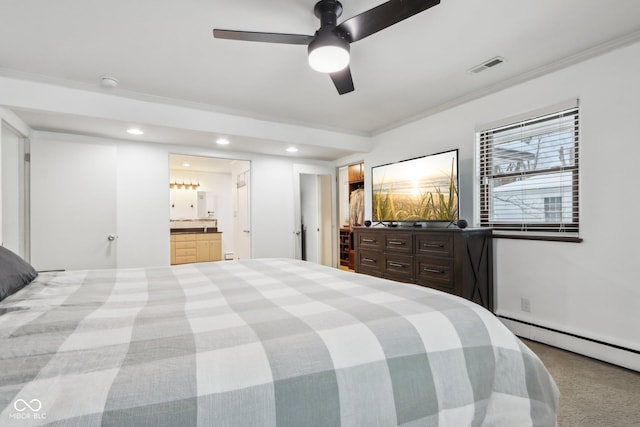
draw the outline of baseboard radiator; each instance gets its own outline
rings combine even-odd
[[[498,315],[503,324],[519,337],[539,342],[586,356],[636,371],[640,372],[640,351],[571,333],[506,316]]]

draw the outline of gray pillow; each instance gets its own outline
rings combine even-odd
[[[38,274],[34,268],[19,256],[4,247],[0,246],[0,301],[21,289],[33,281]]]

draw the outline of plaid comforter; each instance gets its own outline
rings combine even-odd
[[[475,304],[441,292],[288,259],[261,259],[138,269],[96,270],[43,274],[26,288],[0,303],[0,426],[46,424],[84,426],[397,426],[503,426],[555,425],[558,402],[558,389],[539,359],[486,310]]]

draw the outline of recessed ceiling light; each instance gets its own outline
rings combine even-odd
[[[292,153],[298,152],[298,148],[294,147],[288,147],[286,150],[287,152]]]
[[[107,76],[104,76],[100,78],[100,83],[103,87],[111,89],[111,88],[115,88],[119,83],[117,79],[112,77]]]
[[[143,131],[137,128],[131,128],[127,130],[127,134],[128,133],[132,135],[143,135],[144,133]]]
[[[185,162],[185,163],[182,164],[183,167],[190,167],[190,163]]]
[[[217,144],[220,145],[229,145],[230,143],[230,141],[228,139],[224,138],[218,138],[216,141]]]

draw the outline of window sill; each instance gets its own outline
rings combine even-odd
[[[500,234],[494,231],[493,234],[493,238],[513,239],[526,240],[547,241],[560,242],[579,243],[584,242],[582,238],[574,236],[562,236],[534,235],[512,234]]]

